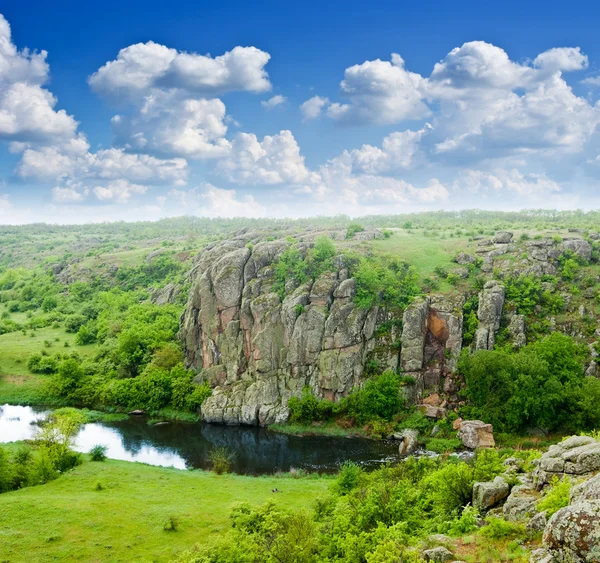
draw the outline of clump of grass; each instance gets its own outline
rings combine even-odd
[[[166,519],[163,525],[163,530],[169,532],[175,532],[179,528],[180,522],[178,517],[174,515],[169,515]]]
[[[108,447],[104,445],[97,444],[91,448],[89,453],[91,457],[91,461],[101,462],[106,460],[106,454]]]
[[[97,482],[95,486],[95,490],[97,491],[101,491],[104,490],[104,487],[101,482]]]
[[[231,468],[231,464],[233,460],[234,454],[225,447],[215,447],[209,454],[209,458],[212,464],[214,472],[219,475],[229,472]]]

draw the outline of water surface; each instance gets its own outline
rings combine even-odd
[[[335,472],[345,460],[351,460],[367,468],[374,468],[384,463],[398,460],[398,443],[363,439],[319,436],[300,437],[276,433],[264,428],[214,425],[202,423],[172,423],[156,425],[149,425],[145,417],[132,416],[123,421],[86,424],[77,436],[75,442],[75,450],[86,453],[96,444],[106,445],[108,458],[141,462],[155,465],[179,468],[210,468],[209,453],[213,448],[223,446],[228,448],[234,455],[232,470],[237,473],[252,474],[269,474],[279,471],[288,471],[292,468],[322,472]],[[49,410],[33,407],[0,405],[0,443],[34,438],[39,422],[47,417]]]

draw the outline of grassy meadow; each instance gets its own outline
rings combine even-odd
[[[290,476],[254,477],[198,471],[187,471],[149,466],[143,464],[108,460],[102,463],[87,461],[51,483],[3,494],[0,500],[0,561],[14,563],[41,563],[58,561],[167,562],[178,553],[196,544],[203,546],[209,545],[229,529],[230,508],[237,502],[248,502],[256,506],[270,500],[289,509],[309,509],[316,497],[327,491],[331,478],[315,476],[296,478]],[[171,517],[178,523],[175,531],[165,531],[164,526]]]

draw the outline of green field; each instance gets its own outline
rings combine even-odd
[[[326,491],[332,478],[324,477],[306,477],[296,479],[290,476],[256,477],[221,475],[200,471],[186,471],[148,466],[141,464],[108,460],[102,463],[87,462],[54,481],[42,486],[27,488],[4,494],[0,499],[0,561],[14,563],[38,563],[59,561],[116,562],[168,561],[179,552],[195,545],[209,545],[229,528],[229,511],[235,502],[248,502],[256,506],[271,500],[289,509],[310,508],[315,498]],[[163,526],[171,515],[180,522],[176,531],[164,531]],[[96,490],[99,482],[103,490]],[[274,487],[282,492],[273,493]]]
[[[75,344],[75,334],[70,334],[59,328],[45,327],[34,331],[28,330],[26,336],[20,331],[0,335],[0,374],[15,375],[29,375],[30,373],[27,367],[27,360],[32,353],[39,353],[44,350],[51,355],[59,352],[66,353],[75,351],[83,357],[90,357],[97,350],[95,345],[80,346]],[[63,346],[66,341],[70,347]],[[44,342],[50,343],[49,348]]]

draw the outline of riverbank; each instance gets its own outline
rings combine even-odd
[[[228,474],[219,476],[205,471],[185,471],[120,461],[90,462],[86,455],[84,463],[48,484],[2,494],[0,506],[0,561],[20,562],[83,561],[104,561],[123,562],[146,561],[167,562],[179,552],[197,544],[201,546],[210,545],[228,530],[231,507],[239,501],[259,505],[270,500],[289,509],[309,509],[316,498],[326,492],[332,477],[313,475],[297,478],[287,474],[257,477]],[[164,526],[172,518],[177,522],[176,531],[165,531]]]

